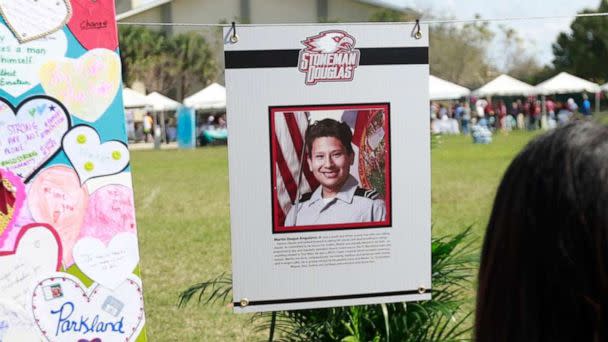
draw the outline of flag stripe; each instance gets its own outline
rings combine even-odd
[[[372,110],[363,110],[358,112],[353,134],[352,141],[356,146],[360,147],[361,140],[366,127],[368,123],[370,117],[372,117]]]
[[[282,178],[279,173],[278,165],[275,165],[276,183],[276,188],[277,198],[274,200],[277,201],[279,210],[277,210],[277,219],[279,225],[283,225],[286,217],[291,207],[292,203]],[[277,208],[277,206],[274,207]]]
[[[278,193],[277,199],[280,206],[283,211],[288,212],[292,204],[292,202],[286,189],[285,184],[281,176],[277,176],[277,195]],[[278,171],[278,166],[277,168],[277,173]]]
[[[281,152],[282,151],[285,162],[294,180],[297,180],[297,176],[300,169],[300,157],[297,152],[294,145],[292,136],[288,128],[285,116],[281,114],[275,116],[275,125],[276,129],[275,133],[277,137],[279,144]],[[283,180],[287,181],[286,179]]]
[[[301,130],[295,115],[291,112],[285,112],[285,118],[286,124],[293,141],[293,145],[298,156],[299,157],[303,156],[302,163],[302,170],[303,174],[307,181],[310,186],[311,191],[319,185],[310,170],[308,162],[306,156],[301,155],[304,148],[304,140],[303,138],[304,134]],[[306,120],[304,113],[296,113],[298,117],[302,117]],[[300,189],[302,190],[302,186]]]
[[[279,174],[280,174],[283,180],[288,193],[292,202],[294,202],[297,188],[296,187],[296,183],[288,167],[283,155],[281,148],[276,149],[277,162],[277,166],[279,170]]]

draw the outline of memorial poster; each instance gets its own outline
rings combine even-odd
[[[224,29],[228,123],[230,127],[229,158],[234,308],[235,312],[286,310],[431,299],[430,150],[428,107],[428,27],[403,24],[257,25]]]

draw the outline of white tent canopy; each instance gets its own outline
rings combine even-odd
[[[226,106],[226,91],[224,87],[216,83],[214,83],[200,91],[184,99],[184,104],[189,107],[192,107],[196,109],[224,109]]]
[[[152,92],[146,96],[152,107],[153,111],[170,111],[177,110],[181,105],[180,103],[168,97],[157,92]]]
[[[123,100],[125,108],[138,108],[150,106],[151,104],[146,96],[140,93],[129,88],[125,87],[123,90]]]
[[[525,96],[535,94],[535,88],[531,85],[504,74],[502,74],[493,80],[473,92],[474,95],[479,96],[491,96],[495,95],[500,96]]]
[[[540,83],[536,87],[537,94],[548,95],[553,94],[576,93],[585,92],[596,93],[601,91],[600,87],[598,84],[588,81],[565,72],[562,72],[557,75]]]
[[[608,91],[608,83],[606,83],[600,86],[601,90],[606,91]]]
[[[429,82],[429,86],[430,100],[442,100],[457,99],[468,96],[470,93],[469,89],[459,85],[439,78],[432,75],[430,75]]]

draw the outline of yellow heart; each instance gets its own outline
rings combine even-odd
[[[39,73],[40,82],[46,93],[56,98],[66,106],[70,114],[89,122],[94,122],[103,114],[114,100],[120,84],[120,60],[116,52],[106,49],[92,49],[77,59],[65,58],[58,60],[51,60],[41,66]]]

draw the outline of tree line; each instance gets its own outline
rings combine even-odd
[[[207,85],[216,79],[219,70],[217,59],[211,46],[203,36],[196,32],[190,32],[174,35],[140,26],[129,26],[119,26],[120,55],[122,62],[122,74],[125,84],[129,85],[137,81],[143,82],[149,92],[156,91],[168,95],[181,101],[187,96]]]

